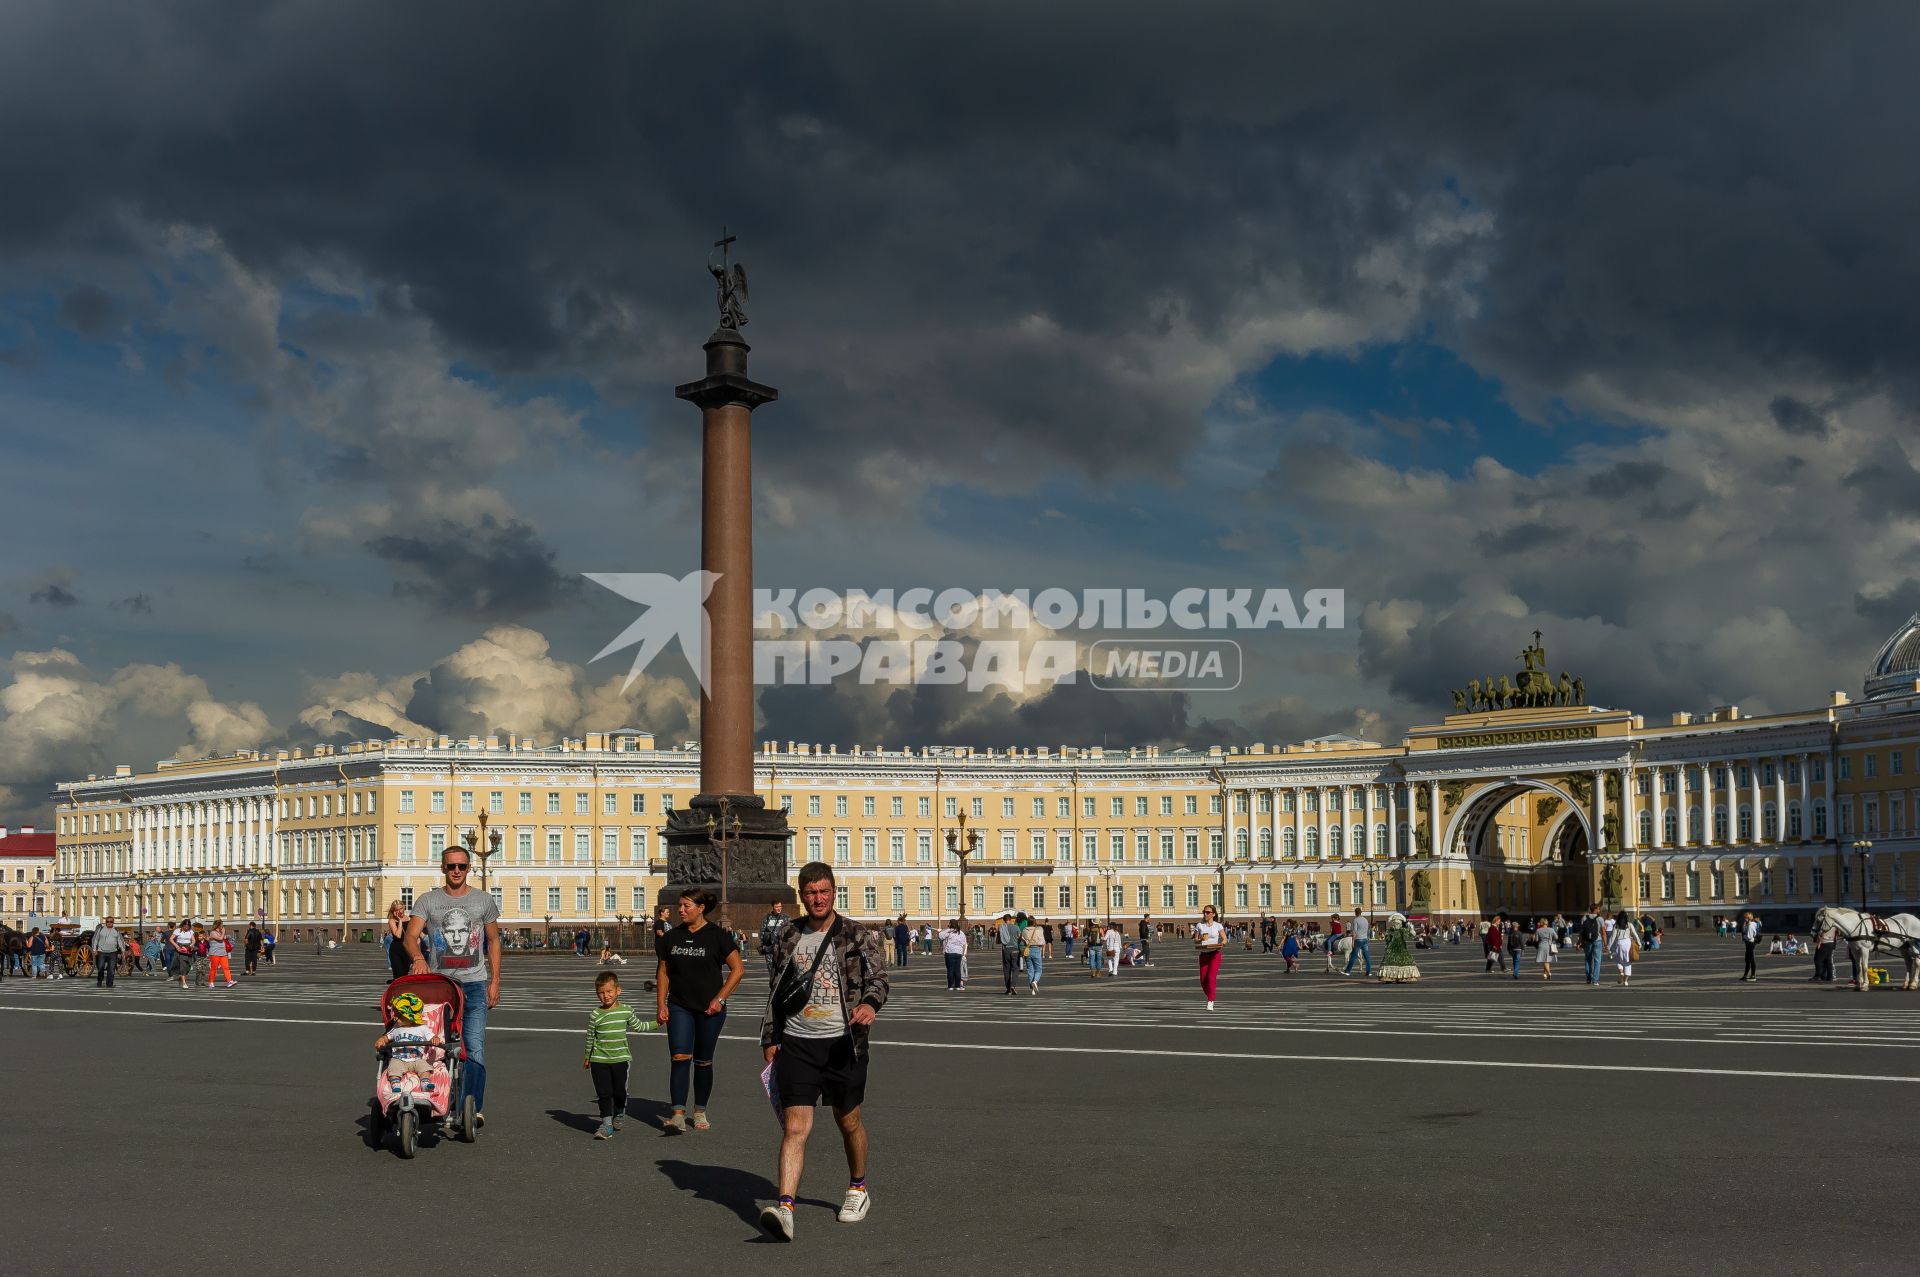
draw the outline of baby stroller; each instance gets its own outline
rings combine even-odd
[[[422,1001],[420,1024],[443,1043],[426,1047],[425,1062],[429,1071],[390,1075],[388,1066],[395,1049],[392,1045],[378,1049],[380,1063],[371,1105],[367,1138],[370,1146],[378,1149],[391,1131],[399,1157],[413,1158],[422,1126],[428,1119],[451,1120],[451,1129],[462,1141],[473,1142],[478,1134],[474,1100],[463,1092],[462,1077],[465,1054],[461,1033],[463,1000],[460,986],[441,974],[398,976],[386,988],[381,1001],[383,1025],[390,1031],[403,1026],[393,1007],[398,994],[414,994]]]

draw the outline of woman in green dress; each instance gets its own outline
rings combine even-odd
[[[1394,912],[1387,919],[1386,959],[1377,974],[1381,982],[1412,982],[1420,979],[1420,973],[1411,956],[1412,931],[1404,915]]]

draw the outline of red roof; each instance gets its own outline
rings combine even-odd
[[[28,834],[14,833],[0,839],[0,856],[46,858],[56,855],[56,835],[52,833],[40,833]]]

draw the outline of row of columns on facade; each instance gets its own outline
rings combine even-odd
[[[1727,792],[1732,806],[1738,766],[1748,766],[1750,801],[1754,824],[1749,843],[1762,841],[1762,766],[1765,756],[1701,762],[1680,762],[1593,770],[1591,774],[1593,849],[1597,854],[1610,850],[1605,835],[1607,804],[1605,780],[1610,772],[1619,776],[1624,807],[1631,814],[1636,772],[1643,769],[1653,774],[1650,797],[1652,849],[1665,847],[1662,774],[1675,774],[1678,803],[1677,845],[1688,845],[1697,835],[1702,846],[1731,841],[1715,839],[1711,803],[1713,768],[1727,768]],[[1292,821],[1296,850],[1301,846],[1306,827],[1303,797],[1309,792],[1317,793],[1317,837],[1324,856],[1330,827],[1328,795],[1358,789],[1366,790],[1366,822],[1371,822],[1376,790],[1385,788],[1388,859],[1400,856],[1400,796],[1404,789],[1409,818],[1416,814],[1416,788],[1424,783],[1428,808],[1430,846],[1434,855],[1440,855],[1439,839],[1444,826],[1441,782],[1409,780],[1384,784],[1263,787],[1233,787],[1226,802],[1226,845],[1230,857],[1238,831],[1235,793],[1269,793],[1268,829],[1276,845],[1281,838],[1282,790],[1293,793]],[[1777,845],[1787,843],[1787,755],[1770,756],[1774,764],[1775,823],[1769,841]],[[1703,798],[1702,830],[1690,830],[1685,777],[1697,767]],[[1636,821],[1630,817],[1619,821],[1622,849],[1637,848]],[[1803,794],[1809,789],[1808,753],[1796,755]],[[1249,799],[1248,830],[1255,829],[1256,804]]]

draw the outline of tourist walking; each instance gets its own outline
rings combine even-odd
[[[1360,907],[1355,906],[1349,932],[1351,939],[1351,947],[1347,961],[1342,971],[1342,975],[1351,975],[1355,959],[1360,958],[1365,960],[1364,975],[1370,978],[1373,973],[1370,954],[1371,922],[1363,913]]]
[[[243,937],[244,973],[250,975],[257,975],[263,935],[257,923],[250,922]]]
[[[1526,939],[1527,929],[1518,919],[1508,924],[1505,942],[1510,962],[1512,980],[1519,980]]]
[[[208,959],[208,988],[212,988],[224,978],[224,987],[233,987],[236,983],[231,972],[230,961],[232,943],[222,921],[216,920],[206,938],[206,952]]]
[[[457,844],[442,849],[440,862],[444,883],[416,899],[404,940],[411,974],[436,972],[458,983],[462,992],[461,1034],[466,1062],[462,1072],[462,1091],[449,1107],[449,1125],[461,1110],[465,1096],[473,1097],[477,1123],[483,1123],[486,1079],[485,1032],[490,1012],[499,1002],[502,971],[499,908],[491,895],[470,885],[471,860],[467,849]]]
[[[1611,939],[1618,983],[1623,986],[1630,985],[1633,963],[1638,957],[1641,947],[1641,937],[1638,927],[1628,914],[1622,912],[1616,920]]]
[[[171,974],[178,978],[182,989],[188,989],[196,954],[197,940],[190,921],[183,918],[170,937],[172,956]]]
[[[1044,967],[1044,957],[1049,956],[1049,947],[1044,929],[1037,919],[1029,919],[1028,924],[1022,935],[1022,948],[1030,994],[1037,996]]]
[[[1005,995],[1012,996],[1015,992],[1015,978],[1022,965],[1020,953],[1025,917],[1023,912],[1017,919],[1012,914],[1003,914],[996,931],[996,938],[1000,950]]]
[[[386,915],[383,942],[389,962],[391,979],[396,979],[407,973],[411,963],[405,944],[407,917],[405,905],[397,898],[390,902]]]
[[[1483,954],[1485,961],[1485,973],[1493,974],[1504,970],[1503,950],[1505,926],[1501,915],[1495,914],[1491,924],[1482,932]]]
[[[1577,934],[1582,947],[1585,965],[1585,984],[1596,987],[1600,982],[1602,959],[1603,929],[1599,904],[1593,904],[1579,920]]]
[[[1550,981],[1552,965],[1556,956],[1556,945],[1555,930],[1549,921],[1542,919],[1535,930],[1533,939],[1536,950],[1536,962],[1541,971],[1542,981]]]
[[[1202,909],[1202,920],[1194,927],[1193,938],[1199,957],[1200,980],[1208,1011],[1214,1010],[1217,993],[1218,979],[1226,937],[1225,927],[1218,920],[1217,912],[1211,904]]]
[[[892,930],[895,952],[895,966],[906,967],[912,933],[904,914],[900,914]]]
[[[583,1066],[590,1071],[601,1121],[595,1132],[595,1139],[609,1139],[620,1129],[628,1102],[627,1086],[631,1055],[627,1034],[655,1032],[660,1027],[658,1022],[643,1020],[620,1000],[621,991],[617,975],[608,970],[597,974],[595,986],[598,1005],[590,1014]]]
[[[876,931],[838,915],[832,868],[823,862],[810,862],[799,871],[799,892],[805,920],[780,938],[780,966],[791,963],[810,972],[807,1000],[799,1010],[781,1017],[770,1000],[759,1034],[782,1115],[782,1135],[777,1168],[777,1200],[763,1209],[759,1220],[764,1231],[775,1240],[792,1241],[795,1230],[794,1203],[799,1191],[816,1104],[824,1102],[831,1108],[843,1142],[850,1180],[837,1219],[856,1224],[868,1214],[872,1200],[866,1181],[868,1138],[861,1114],[868,1080],[870,1027],[890,995],[883,941]]]
[[[114,976],[122,949],[122,938],[114,925],[114,919],[108,915],[94,930],[91,941],[96,971],[96,987],[114,988]]]
[[[1287,974],[1293,974],[1297,968],[1300,948],[1297,934],[1289,928],[1280,944],[1280,952],[1285,964],[1285,970]]]
[[[774,949],[779,934],[788,924],[790,920],[784,912],[784,902],[776,900],[763,920],[759,933],[760,953],[766,966],[770,982],[775,972],[774,963]]]
[[[952,919],[939,936],[947,977],[947,987],[949,991],[959,991],[964,988],[963,965],[967,943],[967,938],[957,919]]]
[[[1158,926],[1151,919],[1150,915],[1143,914],[1137,932],[1140,945],[1140,966],[1152,967],[1151,954],[1152,943],[1158,936]]]
[[[1744,961],[1743,982],[1757,982],[1758,977],[1755,959],[1755,950],[1760,936],[1760,925],[1756,917],[1751,911],[1743,913],[1739,928],[1739,935],[1744,947]]]
[[[1123,937],[1118,924],[1109,921],[1102,935],[1101,951],[1104,958],[1106,973],[1111,977],[1117,977],[1123,941]]]
[[[263,929],[261,948],[262,956],[267,965],[276,965],[277,935],[275,925],[270,922]]]
[[[709,1130],[707,1107],[712,1091],[714,1054],[725,1022],[727,1000],[744,975],[744,964],[732,933],[708,921],[708,913],[719,905],[716,895],[703,888],[682,890],[677,904],[681,923],[665,934],[656,976],[659,1019],[667,1025],[670,1051],[670,1095],[672,1110],[663,1124],[663,1134],[679,1134],[689,1126],[687,1111],[691,1083],[693,1111],[690,1123],[693,1130]]]

